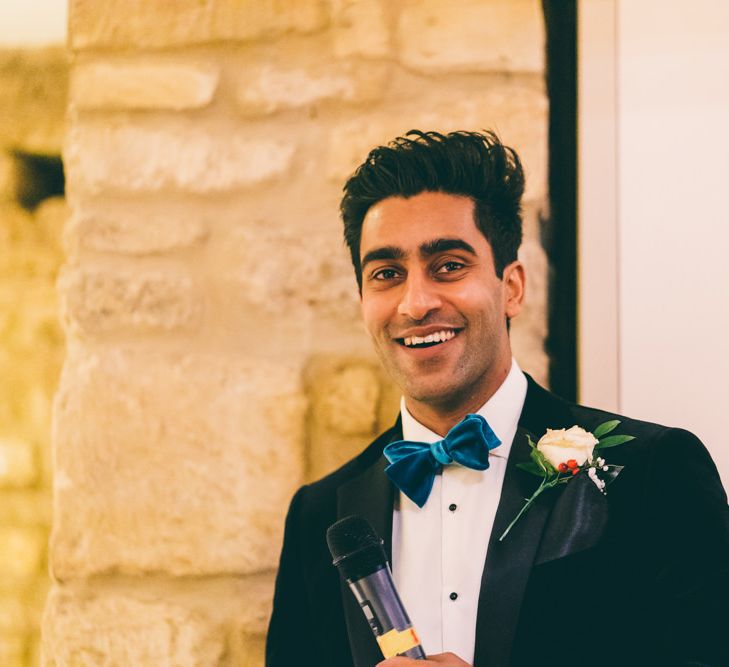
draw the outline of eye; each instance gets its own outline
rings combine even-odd
[[[373,280],[387,281],[396,279],[399,275],[398,271],[394,269],[390,268],[384,268],[374,271],[371,277]]]
[[[445,262],[437,268],[436,273],[442,274],[443,273],[451,273],[459,270],[465,267],[464,263],[452,260],[450,260]]]

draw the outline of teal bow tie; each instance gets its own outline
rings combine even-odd
[[[485,470],[489,468],[489,451],[500,445],[500,441],[484,418],[475,414],[469,414],[451,429],[444,438],[431,444],[403,440],[392,442],[384,448],[383,453],[391,464],[384,469],[390,479],[401,491],[422,508],[430,494],[436,474],[441,471],[443,466],[455,462],[472,469]]]

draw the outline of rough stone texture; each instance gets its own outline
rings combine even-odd
[[[257,138],[235,126],[226,124],[207,127],[200,123],[176,118],[160,123],[132,124],[120,118],[110,122],[90,121],[73,123],[68,132],[67,147],[64,153],[70,188],[92,195],[104,193],[135,193],[154,192],[167,188],[198,193],[215,193],[235,188],[255,186],[283,174],[290,164],[295,149],[292,145],[280,140]]]
[[[71,0],[69,7],[70,44],[75,50],[101,47],[146,48],[177,47],[226,40],[246,41],[258,38],[270,39],[291,32],[310,32],[324,27],[328,20],[328,8],[325,0],[300,0],[283,4],[278,0],[257,0],[253,2],[242,2],[238,0],[178,0],[173,8],[167,4],[150,3],[145,0]]]
[[[505,72],[544,72],[544,38],[542,12],[539,0],[404,0],[397,28],[400,62],[407,67],[431,73],[443,73],[456,71],[477,72],[492,71]]]
[[[265,634],[236,633],[232,638],[230,648],[231,662],[237,667],[263,667],[265,663]]]
[[[386,11],[382,0],[331,0],[333,26],[332,39],[334,53],[338,57],[358,56],[373,58],[382,58],[388,56],[392,50]]]
[[[56,448],[55,524],[52,539],[53,570],[60,580],[111,571],[135,574],[159,570],[176,575],[259,572],[276,566],[285,510],[289,498],[302,477],[301,453],[305,403],[295,368],[211,355],[151,355],[117,348],[104,354],[83,354],[66,365],[59,391],[54,424]]]
[[[210,64],[179,64],[175,62],[141,62],[96,62],[78,65],[74,69],[71,81],[70,96],[70,108],[85,109],[159,109],[178,110],[204,107],[211,102],[218,83],[218,69]]]
[[[196,210],[191,211],[188,203],[175,200],[165,200],[154,206],[148,202],[112,201],[107,200],[102,204],[96,201],[82,202],[74,212],[66,228],[66,244],[70,255],[78,255],[82,250],[138,256],[160,254],[187,249],[201,244],[209,237],[212,215]]]
[[[0,50],[0,147],[14,147],[30,152],[59,155],[63,138],[68,82],[68,64],[66,52],[60,46],[46,49],[28,50]]]
[[[306,318],[307,314],[336,315],[343,319],[359,317],[359,305],[348,257],[338,233],[311,231],[303,244],[300,235],[271,226],[270,228],[255,228],[240,226],[224,236],[223,247],[217,261],[232,268],[222,278],[235,289],[241,302],[251,304],[283,320],[298,316]]]
[[[366,125],[355,119],[345,120],[335,125],[331,130],[327,155],[327,174],[333,183],[343,183],[374,146],[387,142],[411,129],[429,130],[434,129],[444,132],[466,129],[475,130],[486,128],[495,130],[504,143],[516,149],[524,165],[526,176],[526,198],[531,199],[547,196],[547,129],[548,107],[541,79],[506,79],[499,76],[486,78],[481,88],[468,94],[462,93],[462,85],[456,78],[438,87],[427,87],[417,94],[418,81],[402,75],[392,86],[413,91],[413,103],[405,102],[406,111],[396,114],[384,111],[371,113]]]
[[[390,426],[397,409],[397,398],[393,393],[379,366],[368,359],[333,357],[317,357],[312,360],[306,370],[305,376],[307,388],[311,397],[307,433],[308,449],[307,480],[317,479],[341,465],[364,448],[377,433]]]
[[[57,588],[49,596],[46,612],[42,664],[47,667],[114,665],[172,665],[183,667],[221,664],[225,648],[222,634],[205,616],[198,612],[156,597],[133,597],[122,592],[100,596],[89,593],[68,594]]]
[[[388,66],[374,63],[360,63],[356,61],[327,62],[320,58],[308,58],[309,62],[300,62],[300,57],[295,64],[288,62],[279,63],[268,61],[259,63],[248,69],[242,74],[237,93],[237,102],[242,112],[249,116],[260,116],[284,110],[308,107],[318,103],[335,101],[356,104],[376,101],[381,96],[387,80]]]
[[[168,331],[193,327],[199,319],[202,307],[193,282],[190,277],[179,271],[140,271],[129,268],[114,271],[99,268],[86,270],[65,270],[58,280],[64,317],[69,331],[78,335],[96,335],[110,332],[139,331]]]

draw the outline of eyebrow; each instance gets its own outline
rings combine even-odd
[[[462,250],[474,255],[477,254],[475,249],[468,243],[458,238],[441,238],[421,244],[419,249],[421,257],[426,259],[440,253],[455,250]]]
[[[471,254],[476,255],[476,250],[468,243],[458,238],[440,238],[425,242],[419,246],[419,253],[422,259],[427,259],[437,254],[453,250],[462,250]],[[366,253],[361,262],[362,267],[366,266],[369,262],[381,260],[401,260],[405,258],[407,254],[403,249],[396,246],[385,246],[371,250]]]

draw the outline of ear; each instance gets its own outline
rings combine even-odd
[[[503,269],[502,280],[504,287],[504,311],[507,318],[511,319],[520,313],[525,293],[525,282],[526,278],[524,268],[520,261],[514,261]]]

